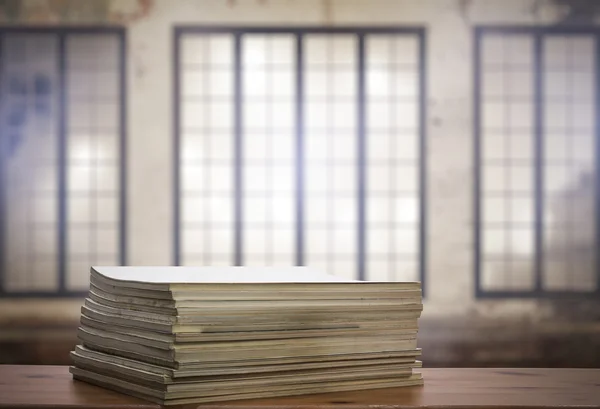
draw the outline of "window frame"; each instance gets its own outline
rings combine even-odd
[[[556,26],[504,25],[480,25],[474,27],[473,36],[473,148],[474,170],[473,196],[474,216],[473,230],[474,248],[474,291],[476,299],[505,299],[528,298],[551,299],[574,298],[600,298],[600,255],[596,252],[595,266],[596,274],[596,291],[568,290],[543,290],[543,237],[545,229],[543,224],[544,210],[544,166],[546,162],[543,156],[545,133],[543,120],[544,100],[543,41],[547,36],[556,35],[566,36],[586,34],[595,39],[595,78],[596,82],[593,99],[596,113],[600,112],[600,29],[594,26],[584,27]],[[482,40],[486,34],[528,34],[532,36],[533,46],[533,131],[534,144],[532,162],[534,173],[533,207],[534,206],[532,229],[534,234],[533,261],[534,287],[531,291],[515,290],[487,290],[482,287],[482,238],[483,234],[482,205],[483,197],[482,184],[484,164],[482,154],[483,80]],[[600,251],[600,188],[597,184],[600,180],[600,115],[597,120],[594,129],[594,178],[596,187],[594,208],[596,215],[594,230],[595,246]]]
[[[68,257],[67,246],[67,230],[68,226],[67,205],[67,171],[68,165],[66,156],[69,136],[66,120],[68,113],[68,100],[66,96],[66,84],[68,76],[66,38],[71,35],[112,34],[118,37],[119,45],[118,56],[119,60],[118,77],[118,104],[120,108],[118,115],[118,129],[119,157],[117,162],[119,187],[118,192],[119,207],[118,212],[118,258],[121,265],[126,265],[126,242],[127,238],[126,219],[127,204],[126,200],[127,182],[127,91],[127,41],[126,28],[121,26],[75,26],[63,27],[41,26],[0,27],[0,61],[2,57],[2,38],[8,34],[45,34],[57,36],[58,50],[56,56],[59,68],[57,74],[61,88],[58,92],[59,109],[57,135],[58,160],[57,225],[58,240],[57,244],[58,280],[58,289],[54,291],[7,291],[4,287],[4,272],[2,268],[5,262],[5,194],[3,167],[0,165],[0,298],[65,298],[86,296],[86,291],[68,290],[66,286],[66,273]],[[2,80],[3,70],[0,68],[0,84]]]
[[[173,53],[172,79],[173,87],[173,206],[173,265],[180,265],[182,252],[181,239],[181,160],[180,156],[181,138],[181,36],[191,34],[229,34],[233,36],[234,46],[234,74],[235,80],[233,97],[234,109],[234,195],[233,204],[235,213],[234,222],[233,265],[243,265],[242,185],[241,145],[243,141],[241,119],[241,90],[240,86],[241,68],[241,37],[246,34],[293,34],[296,40],[296,72],[302,75],[297,75],[295,99],[295,179],[295,265],[304,266],[305,243],[304,236],[304,176],[303,167],[304,159],[303,140],[304,132],[303,74],[302,38],[303,34],[357,34],[357,103],[358,115],[357,122],[358,222],[357,264],[358,279],[363,280],[365,276],[366,258],[366,175],[365,168],[366,164],[365,89],[366,80],[364,62],[365,36],[372,34],[404,34],[417,36],[418,42],[418,102],[418,152],[417,156],[419,213],[417,246],[418,274],[424,295],[426,287],[426,188],[426,134],[426,98],[427,92],[426,29],[421,26],[347,26],[331,27],[309,26],[286,27],[186,25],[176,25],[173,29],[172,43]]]

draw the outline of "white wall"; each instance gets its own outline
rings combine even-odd
[[[128,263],[142,265],[169,265],[173,259],[173,145],[172,140],[173,84],[172,61],[173,26],[180,24],[261,25],[420,25],[427,28],[427,159],[428,163],[427,214],[427,271],[428,293],[425,316],[430,316],[472,312],[487,313],[544,313],[533,302],[477,303],[474,297],[473,268],[473,100],[473,25],[478,24],[537,24],[551,21],[560,15],[560,11],[545,1],[536,9],[532,0],[264,0],[155,0],[147,15],[127,21],[128,53],[128,190],[127,195],[128,217]],[[112,0],[109,4],[109,22],[117,12],[135,15],[141,7],[137,1]],[[76,316],[78,300],[69,304],[70,316]]]
[[[472,27],[476,24],[535,24],[546,19],[544,7],[537,15],[531,12],[534,1],[475,1],[468,4],[458,1],[361,0],[299,1],[180,1],[158,1],[148,18],[129,25],[129,135],[130,139],[129,176],[129,261],[133,264],[169,264],[172,259],[172,145],[170,137],[172,133],[172,67],[171,62],[172,26],[179,24],[314,25],[421,25],[427,27],[427,85],[428,91],[427,124],[428,189],[427,271],[428,293],[426,314],[466,312],[474,305],[472,180],[473,176],[472,145],[473,137],[472,90],[473,72]]]

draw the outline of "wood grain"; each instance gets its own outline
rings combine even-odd
[[[426,386],[324,394],[316,395],[230,402],[221,404],[187,405],[186,409],[200,407],[207,409],[260,409],[264,408],[311,409],[356,409],[377,406],[381,409],[420,408],[446,408],[533,409],[566,407],[579,408],[600,408],[600,369],[422,369]],[[160,407],[154,404],[77,381],[73,381],[67,367],[55,366],[18,366],[0,365],[0,408],[72,408],[79,407],[92,409],[126,408],[147,409]]]

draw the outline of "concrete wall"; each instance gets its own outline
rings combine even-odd
[[[565,2],[517,0],[178,0],[96,0],[61,2],[25,0],[1,2],[0,20],[7,24],[123,24],[127,26],[128,46],[128,193],[128,262],[140,265],[169,265],[172,261],[172,93],[172,31],[175,24],[282,25],[424,25],[427,29],[427,155],[428,159],[427,216],[427,265],[428,294],[423,318],[434,324],[424,326],[424,336],[434,350],[437,338],[464,343],[465,339],[475,333],[482,341],[495,339],[487,324],[491,318],[516,323],[504,334],[518,345],[531,330],[530,324],[555,319],[561,311],[583,311],[581,318],[590,321],[597,309],[594,305],[578,303],[568,305],[528,300],[500,301],[477,301],[474,295],[473,248],[473,27],[477,24],[551,24],[567,18],[590,24],[599,14],[574,12]],[[26,301],[0,300],[0,320],[15,322],[17,316],[77,319],[80,300],[64,301]],[[452,362],[449,347],[436,352],[438,362]],[[585,334],[598,330],[586,325]],[[479,328],[470,333],[459,328]],[[528,353],[524,348],[516,348],[522,355]]]

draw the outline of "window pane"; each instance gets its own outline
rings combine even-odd
[[[120,182],[119,165],[121,129],[121,71],[121,37],[115,33],[89,34],[70,32],[58,34],[48,28],[47,32],[3,36],[2,72],[14,75],[10,82],[2,83],[2,128],[7,129],[14,146],[12,153],[2,152],[2,158],[12,158],[1,165],[5,179],[8,217],[14,221],[3,234],[13,235],[10,229],[18,227],[19,233],[9,241],[7,252],[18,256],[8,258],[11,268],[6,270],[21,273],[17,288],[29,291],[53,291],[58,289],[58,229],[66,231],[66,290],[86,290],[90,265],[100,261],[113,260],[111,264],[118,264],[120,247],[118,242]],[[65,105],[59,105],[59,41],[65,39]],[[59,172],[59,153],[66,158],[66,197],[58,197]],[[59,152],[58,126],[62,114],[61,109],[65,110],[65,152]],[[59,226],[58,208],[63,202],[67,211],[65,226]],[[31,200],[29,204],[19,192],[11,192],[11,182],[17,182]],[[106,197],[112,198],[112,206],[107,208]],[[20,263],[18,257],[26,257],[31,261]],[[17,212],[13,204],[24,210]]]
[[[418,101],[416,91],[419,79],[417,74],[418,58],[414,39],[409,36],[379,35],[369,35],[366,39],[366,66],[367,124],[367,217],[367,275],[369,279],[418,281],[419,277],[417,267],[404,269],[407,258],[417,259],[419,221],[418,208],[418,150],[419,135],[417,131],[419,120]]]
[[[359,173],[358,116],[358,35],[354,33],[293,34],[248,32],[241,34],[241,91],[241,123],[235,124],[234,106],[225,97],[234,89],[226,78],[234,62],[212,65],[212,52],[205,39],[212,34],[186,34],[182,36],[181,72],[182,86],[191,81],[197,97],[181,100],[181,120],[185,129],[179,146],[191,151],[180,154],[185,160],[180,170],[182,192],[182,231],[196,230],[198,236],[214,228],[216,203],[209,197],[215,194],[215,169],[229,169],[229,179],[232,183],[235,170],[240,170],[242,258],[245,264],[294,264],[296,260],[297,211],[302,209],[305,264],[345,277],[356,278],[358,271],[358,177]],[[391,261],[388,280],[419,280],[418,264],[420,217],[420,156],[419,35],[403,34],[365,34],[365,80],[366,170],[366,230],[360,234],[369,237],[369,229],[381,228],[376,240],[364,243],[382,243],[379,247]],[[236,160],[234,143],[225,144],[218,152],[232,152],[216,158],[214,152],[215,131],[232,135],[236,125],[240,127],[241,157]],[[302,141],[297,141],[297,83],[302,85]],[[230,182],[219,198],[232,201],[223,214],[233,215],[234,187]],[[298,81],[296,58],[299,37],[302,49],[302,82]],[[181,259],[196,263],[208,259],[197,252]],[[199,217],[185,202],[193,209],[203,207],[202,202],[211,204]],[[233,35],[227,33],[229,51],[234,58]],[[302,142],[302,168],[298,169],[298,142]],[[303,197],[298,198],[298,175],[301,175]],[[205,91],[212,87],[225,89],[216,94]],[[213,80],[211,75],[218,70],[222,78]],[[234,222],[222,219],[219,226]],[[213,249],[210,262],[218,258]],[[192,163],[202,170],[192,170]],[[372,255],[364,254],[368,263]]]
[[[355,139],[356,97],[356,35],[318,35],[310,34],[305,36],[304,46],[306,71],[305,82],[306,113],[305,190],[305,204],[307,211],[305,238],[307,242],[307,258],[309,262],[320,254],[327,254],[330,259],[325,263],[330,273],[342,276],[349,274],[346,268],[334,261],[337,257],[346,256],[356,251],[356,209],[355,188],[357,183]],[[326,233],[326,247],[322,248],[313,244],[321,242],[322,224],[330,225]],[[337,161],[344,161],[350,165],[342,165]]]
[[[233,63],[233,37],[229,34],[186,34],[181,36],[180,68],[181,87],[180,98],[182,133],[180,137],[180,157],[184,160],[179,164],[181,196],[181,264],[199,265],[226,264],[233,262],[232,230],[234,217],[233,202],[233,170],[232,165],[234,156],[233,95],[234,78]],[[264,125],[264,116],[252,114],[252,118],[259,118]]]
[[[119,248],[118,219],[110,223],[103,223],[104,228],[100,228],[96,222],[100,216],[105,219],[106,211],[98,208],[105,203],[100,201],[100,195],[109,195],[115,198],[119,197],[120,190],[118,165],[116,161],[100,165],[98,161],[98,153],[106,149],[116,152],[117,146],[107,146],[106,141],[117,142],[119,138],[118,117],[121,108],[119,95],[115,92],[103,95],[106,88],[114,88],[119,86],[118,66],[119,45],[114,35],[68,35],[66,40],[68,73],[67,78],[67,89],[78,90],[77,95],[71,95],[67,105],[72,110],[66,114],[68,118],[79,116],[77,110],[84,106],[87,114],[78,118],[77,131],[69,141],[68,149],[77,160],[67,168],[69,197],[67,204],[71,218],[67,223],[77,223],[77,228],[69,229],[67,250],[68,256],[77,259],[79,263],[88,263],[88,268],[81,270],[67,270],[67,281],[71,290],[86,290],[88,285],[89,265],[97,264],[100,257],[117,259]],[[84,76],[87,86],[80,82],[78,74]],[[86,135],[85,140],[76,137]]]
[[[544,107],[547,128],[553,132],[549,137],[546,150],[548,157],[554,159],[556,163],[547,163],[544,170],[544,197],[546,201],[545,225],[548,230],[544,232],[545,258],[543,285],[547,291],[590,291],[596,289],[595,235],[586,227],[595,225],[594,198],[596,194],[595,170],[593,165],[595,148],[594,139],[595,116],[593,112],[593,92],[596,88],[594,63],[595,53],[595,35],[576,35],[570,36],[550,35],[543,41],[546,52],[544,71],[547,92]]]
[[[594,104],[595,76],[594,65],[596,41],[594,34],[541,33],[542,43],[541,67],[543,80],[539,92],[541,106],[536,107],[534,100],[534,34],[484,33],[482,43],[481,77],[484,82],[481,92],[482,154],[481,158],[482,262],[480,269],[483,290],[530,291],[534,290],[535,252],[534,240],[535,210],[541,206],[543,255],[542,268],[542,291],[589,291],[595,289],[594,277],[596,268],[592,249],[596,247],[593,229],[584,229],[583,224],[594,226],[595,173],[593,169],[595,146],[593,139],[595,125]],[[541,140],[534,141],[535,111],[541,109]],[[537,186],[542,188],[541,203],[535,203]],[[534,185],[538,175],[542,181],[541,186]],[[542,152],[535,152],[538,144],[542,147]],[[536,168],[538,158],[541,162],[541,169]]]
[[[3,273],[3,287],[8,292],[56,291],[58,287],[58,236],[59,232],[58,215],[58,129],[59,97],[58,37],[54,34],[5,34],[2,38],[2,45],[0,99],[2,103],[0,121],[1,132],[0,161],[4,203],[2,216],[4,229],[0,234],[4,236],[4,265],[0,266]]]
[[[482,78],[490,82],[482,92],[482,123],[481,190],[481,249],[482,255],[480,269],[482,290],[487,291],[505,291],[529,289],[532,275],[534,210],[534,166],[535,162],[533,133],[534,115],[533,38],[529,34],[486,34],[482,43]]]
[[[483,241],[484,257],[487,256],[500,257],[505,255],[507,250],[507,235],[505,230],[495,229],[489,229],[484,232]]]
[[[483,202],[482,217],[484,222],[491,224],[498,224],[507,222],[507,206],[506,199],[502,198],[488,197],[484,197]]]
[[[242,74],[243,92],[244,97],[254,97],[264,103],[260,104],[249,102],[243,105],[242,115],[246,119],[246,126],[256,132],[245,137],[245,155],[242,161],[242,169],[244,176],[243,191],[244,217],[243,235],[244,241],[244,259],[246,263],[262,265],[272,265],[283,262],[286,255],[288,265],[293,264],[294,259],[289,249],[283,256],[274,240],[276,228],[278,233],[287,232],[290,236],[283,242],[292,240],[295,221],[292,216],[295,175],[294,158],[291,151],[295,143],[295,134],[291,132],[281,132],[280,129],[292,129],[295,125],[293,105],[295,101],[293,90],[296,76],[294,63],[296,52],[295,38],[289,34],[275,35],[265,35],[249,34],[243,36],[242,43],[244,69]],[[253,164],[245,159],[254,160]]]

